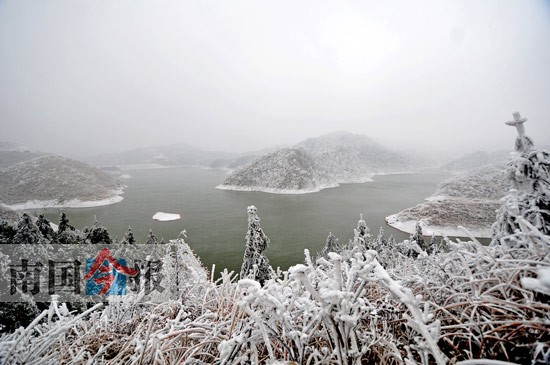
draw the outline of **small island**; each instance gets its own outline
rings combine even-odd
[[[382,146],[366,136],[343,132],[334,132],[320,137],[307,139],[290,148],[283,148],[255,160],[249,164],[235,171],[217,188],[224,190],[255,191],[282,194],[300,194],[317,192],[326,188],[336,187],[343,183],[362,183],[372,181],[372,177],[377,174],[412,172],[417,169],[421,164],[410,157]]]

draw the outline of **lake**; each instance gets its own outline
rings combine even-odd
[[[223,171],[186,167],[169,168],[134,170],[128,172],[132,178],[123,180],[127,186],[122,202],[104,207],[64,209],[73,225],[79,229],[92,225],[95,215],[101,225],[107,228],[112,237],[122,238],[128,227],[132,228],[136,240],[144,241],[150,228],[159,238],[174,239],[184,228],[188,234],[186,240],[208,269],[215,263],[217,272],[224,268],[239,271],[244,251],[247,226],[246,206],[255,205],[258,209],[262,228],[271,241],[266,254],[274,268],[279,266],[283,269],[303,261],[305,247],[313,254],[321,250],[330,231],[343,243],[353,238],[353,231],[362,212],[373,235],[377,235],[379,227],[383,227],[387,237],[391,234],[399,241],[409,237],[385,224],[384,217],[420,203],[435,191],[436,185],[449,176],[439,172],[374,176],[374,182],[359,184],[347,184],[315,193],[299,195],[282,195],[257,192],[243,192],[220,190],[213,188],[223,181],[227,173]],[[154,221],[152,217],[156,212],[179,213],[183,219],[165,222]],[[47,218],[54,222],[58,220],[59,209],[49,209],[34,212],[44,212]]]

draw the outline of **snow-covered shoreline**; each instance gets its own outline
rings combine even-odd
[[[83,208],[103,206],[114,204],[123,200],[123,190],[119,190],[114,192],[115,195],[108,198],[97,200],[84,201],[77,199],[73,199],[60,202],[57,200],[33,200],[22,203],[12,204],[8,204],[0,203],[2,207],[13,210],[26,210],[33,209],[56,208]]]
[[[318,192],[322,190],[327,188],[331,188],[339,186],[338,184],[332,185],[325,185],[312,189],[282,189],[262,187],[246,187],[234,185],[228,185],[220,184],[214,188],[221,190],[239,191],[254,192],[261,192],[274,194],[289,195],[293,195],[306,194]]]
[[[431,225],[424,220],[419,220],[424,235],[429,236],[435,235],[436,236],[459,237],[469,237],[468,231],[473,236],[477,238],[491,238],[491,228],[467,227],[461,228],[458,226],[445,226]],[[413,220],[408,220],[402,221],[399,217],[399,213],[385,217],[385,220],[388,225],[402,232],[410,234],[414,234],[417,221]]]
[[[283,189],[254,186],[253,187],[247,186],[230,185],[220,184],[214,188],[221,190],[254,192],[262,192],[274,194],[289,195],[294,195],[315,193],[326,189],[338,187],[343,184],[359,184],[373,182],[375,176],[409,174],[416,173],[413,171],[409,171],[407,172],[383,172],[368,174],[367,176],[337,180],[336,182],[322,184],[317,187],[309,189]]]

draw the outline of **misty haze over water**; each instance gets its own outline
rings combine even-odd
[[[76,157],[146,146],[185,142],[208,150],[247,151],[278,145],[291,145],[303,139],[338,130],[364,134],[398,149],[419,150],[435,155],[456,156],[466,150],[507,149],[515,131],[501,127],[513,110],[520,110],[530,118],[530,130],[539,145],[549,145],[550,111],[546,105],[550,97],[550,4],[546,1],[422,1],[418,2],[388,1],[215,2],[147,1],[42,1],[6,0],[0,2],[0,124],[3,140],[15,141],[30,148]]]

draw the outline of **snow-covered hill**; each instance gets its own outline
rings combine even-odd
[[[18,163],[0,171],[0,204],[11,209],[27,209],[43,207],[67,207],[94,206],[110,204],[121,200],[122,184],[106,173],[92,166],[77,161],[54,155],[47,155]]]
[[[408,233],[414,233],[416,222],[421,222],[424,234],[433,235],[465,236],[467,234],[457,226],[462,226],[478,237],[491,237],[491,224],[495,221],[496,211],[501,205],[500,199],[505,196],[509,188],[509,184],[504,172],[505,164],[486,165],[452,177],[441,183],[434,194],[425,200],[427,201],[385,218],[390,226]]]
[[[285,148],[272,153],[259,159],[228,177],[223,184],[218,187],[219,189],[250,191],[261,191],[287,194],[318,191],[329,182],[319,175],[318,170],[312,157],[303,150],[294,148]]]
[[[303,193],[319,191],[324,188],[338,186],[339,183],[364,182],[369,181],[376,173],[408,172],[414,169],[415,163],[412,159],[403,154],[391,150],[381,146],[365,136],[342,132],[336,132],[316,138],[311,138],[299,143],[292,148],[279,150],[267,156],[257,159],[245,167],[235,172],[229,177],[217,188],[232,190],[260,191],[276,193]]]

